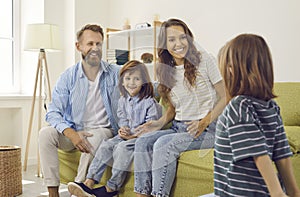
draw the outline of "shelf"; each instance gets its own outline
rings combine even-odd
[[[140,57],[145,52],[153,54],[153,65],[147,67],[150,69],[151,79],[154,80],[156,79],[156,72],[155,74],[157,57],[156,58],[157,46],[157,39],[161,24],[163,24],[159,21],[153,21],[153,25],[151,27],[147,27],[139,29],[133,29],[123,30],[108,28],[106,30],[106,51],[118,49],[127,50],[128,52],[128,60],[136,59],[141,61]],[[106,58],[110,61],[114,61],[114,59],[106,53]]]
[[[146,28],[140,29],[135,29],[123,30],[119,31],[107,32],[107,35],[110,36],[114,36],[131,37],[147,36],[151,36],[153,35],[154,27],[150,27]]]

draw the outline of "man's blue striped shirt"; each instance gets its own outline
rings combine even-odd
[[[46,115],[46,121],[60,132],[63,132],[67,128],[72,128],[76,130],[83,130],[83,125],[82,120],[85,109],[88,92],[88,80],[83,71],[81,62],[78,62],[77,64],[67,69],[59,78],[53,90],[52,97],[52,101],[49,105],[47,114]],[[119,71],[119,67],[115,65],[108,64],[107,62],[101,61],[101,68],[103,71],[100,76],[99,81],[100,92],[109,120],[114,132],[117,132],[118,128],[117,122],[118,122],[116,114],[117,109],[117,105],[119,97],[118,83]]]

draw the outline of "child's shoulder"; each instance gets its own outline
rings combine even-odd
[[[255,108],[260,107],[264,108],[268,108],[272,107],[277,106],[277,103],[273,100],[272,99],[267,101],[255,98],[251,96],[243,95],[239,95],[230,100],[231,105],[236,106],[254,106]]]
[[[236,113],[234,114],[240,115],[240,113],[248,112],[253,111],[253,102],[254,102],[252,97],[244,95],[239,95],[233,98],[232,98],[227,106],[227,110],[229,111],[233,111]]]
[[[279,108],[276,102],[272,99],[268,101],[261,100],[250,96],[244,95],[240,95],[233,98],[232,98],[227,106],[227,112],[232,114],[236,114],[236,116],[241,116],[244,114],[251,114],[255,116],[256,116],[257,112],[263,111],[267,112],[274,113],[274,108],[279,114]]]
[[[236,124],[242,122],[244,122],[246,118],[252,115],[253,109],[251,101],[248,97],[243,95],[239,95],[231,99],[223,112],[223,116],[228,117],[230,117],[230,121],[232,124]]]
[[[233,106],[235,106],[248,105],[252,103],[252,101],[251,97],[244,95],[239,95],[237,96],[236,96],[230,100],[229,104]]]

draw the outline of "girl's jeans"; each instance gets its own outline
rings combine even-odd
[[[215,126],[215,122],[211,123],[206,129],[198,138],[194,138],[190,134],[186,132],[187,125],[182,122],[174,120],[171,129],[149,133],[142,136],[136,140],[134,156],[134,169],[135,183],[134,192],[147,195],[164,196],[169,196],[174,179],[176,174],[177,160],[181,153],[188,150],[207,149],[214,147]]]
[[[107,166],[112,166],[112,176],[108,181],[106,185],[110,188],[114,190],[118,190],[121,188],[124,181],[126,177],[127,173],[130,169],[132,163],[135,144],[136,139],[124,140],[117,135],[113,138],[102,142],[102,143],[99,147],[91,164],[88,171],[87,178],[92,179],[97,183],[99,182]]]

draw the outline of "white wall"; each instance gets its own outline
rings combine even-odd
[[[74,0],[63,0],[65,1],[57,0],[44,0],[45,4],[44,9],[44,22],[58,25],[61,33],[62,49],[61,51],[50,53],[49,51],[47,54],[47,58],[50,75],[51,88],[53,88],[60,74],[68,67],[74,65],[75,61],[75,55],[76,51],[75,46],[75,5]]]
[[[167,20],[168,18],[175,17],[181,19],[186,22],[194,34],[196,41],[210,52],[217,56],[218,51],[228,40],[241,33],[254,33],[262,35],[268,43],[272,53],[274,62],[274,67],[275,81],[300,81],[300,67],[299,63],[300,39],[300,0],[254,0],[250,1],[240,0],[187,0],[183,1],[177,0],[170,1],[158,0],[128,0],[124,1],[120,0],[110,0],[109,11],[110,15],[109,20],[110,27],[121,28],[124,22],[125,18],[128,18],[133,28],[135,24],[147,21],[151,23],[155,15],[159,15],[161,20]]]
[[[55,80],[61,71],[70,66],[80,59],[79,53],[75,49],[74,45],[75,39],[75,34],[85,23],[98,23],[105,28],[108,27],[121,29],[126,19],[129,19],[132,29],[137,23],[146,22],[152,23],[154,17],[159,16],[161,21],[174,17],[181,19],[186,22],[194,34],[196,42],[215,55],[217,55],[218,51],[228,40],[241,33],[254,33],[262,35],[269,44],[273,56],[274,64],[275,81],[300,81],[300,68],[298,58],[298,54],[300,50],[300,12],[297,11],[300,6],[300,0],[254,0],[250,1],[240,0],[189,0],[183,1],[175,0],[171,1],[153,0],[87,0],[65,0],[63,6],[58,6],[60,0],[45,0],[45,20],[49,20],[60,25],[64,32],[63,37],[64,47],[62,60],[47,58],[51,61],[54,61],[55,68],[51,68],[54,73],[50,80]]]
[[[24,157],[26,145],[27,137],[29,136],[30,143],[29,150],[28,160],[28,164],[36,163],[37,153],[38,149],[37,148],[37,142],[38,132],[37,126],[38,118],[37,116],[38,112],[37,108],[38,102],[36,102],[36,107],[34,112],[32,128],[30,135],[28,135],[28,130],[29,120],[31,109],[31,102],[32,104],[31,96],[16,96],[10,95],[12,96],[1,96],[0,99],[0,145],[15,145],[21,147],[22,153],[22,162],[24,161]],[[42,111],[43,116],[45,115]],[[43,123],[42,118],[41,121]]]

